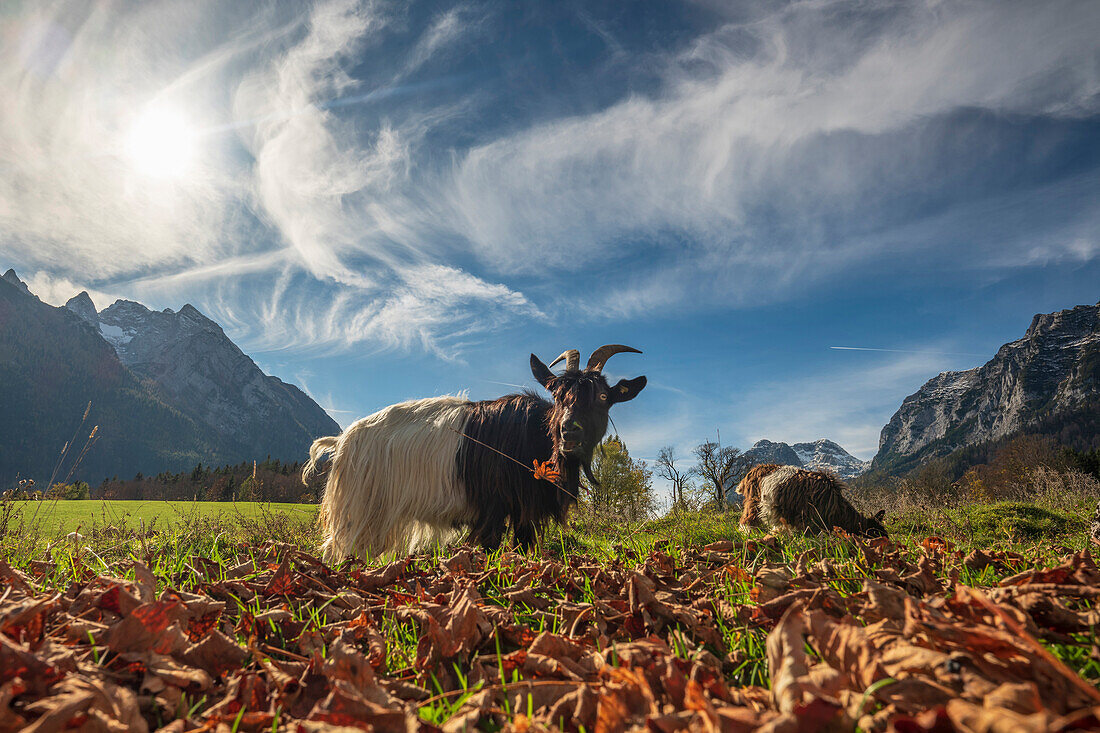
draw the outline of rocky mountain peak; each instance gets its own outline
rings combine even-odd
[[[2,279],[15,286],[28,295],[33,295],[26,284],[19,279],[14,269],[9,269],[2,275]]]
[[[879,451],[873,462],[875,468],[899,472],[919,465],[927,459],[946,455],[963,446],[1006,437],[1027,429],[1038,420],[1056,414],[1068,414],[1100,396],[1100,303],[1034,316],[1023,337],[1002,346],[993,358],[980,367],[960,372],[944,372],[929,380],[915,393],[907,397],[881,433]]]
[[[785,465],[801,466],[815,470],[828,470],[836,473],[843,478],[851,478],[865,472],[869,467],[869,462],[862,461],[848,453],[845,449],[833,441],[822,438],[815,441],[790,445],[786,443],[767,440],[759,440],[744,454],[751,458],[754,463],[779,463]]]
[[[745,454],[751,456],[755,463],[777,463],[783,465],[789,465],[802,466],[801,459],[788,443],[776,442],[764,439],[758,441]]]
[[[17,354],[14,378],[0,379],[0,403],[18,405],[26,421],[7,431],[0,430],[0,478],[26,468],[25,461],[10,465],[3,462],[12,445],[22,445],[26,435],[51,435],[42,445],[54,445],[53,434],[74,405],[93,401],[93,409],[123,416],[102,427],[101,435],[110,435],[88,465],[107,474],[131,471],[177,471],[196,462],[234,462],[271,457],[289,461],[305,459],[313,438],[340,433],[340,426],[300,389],[265,373],[227,337],[220,326],[189,303],[176,311],[152,311],[141,303],[120,299],[98,313],[87,291],[76,294],[61,309],[16,293],[30,292],[11,270],[0,282],[0,352]],[[48,389],[31,388],[57,364],[63,365],[65,377]],[[31,425],[46,408],[29,400],[39,394],[57,395],[49,407],[50,419]],[[52,458],[42,459],[47,471],[52,465]]]
[[[188,302],[177,313],[170,309],[151,311],[140,303],[119,300],[99,314],[100,332],[115,348],[121,361],[139,375],[155,382],[171,401],[195,421],[212,429],[224,440],[244,442],[249,455],[264,449],[260,446],[277,445],[280,455],[290,454],[277,441],[284,440],[287,446],[306,437],[339,433],[339,427],[324,411],[298,388],[266,374],[225,335],[221,327]]]
[[[94,325],[99,326],[98,313],[87,291],[82,291],[65,302],[65,307],[79,316],[84,320]]]
[[[859,475],[869,469],[870,461],[862,461],[848,453],[845,449],[835,442],[825,438],[810,442],[793,444],[792,448],[800,458],[804,466],[816,470],[831,470],[843,478],[851,478]]]
[[[1085,333],[1095,331],[1097,318],[1100,317],[1100,302],[1096,306],[1080,305],[1073,308],[1048,314],[1036,314],[1021,341],[1025,341],[1054,333]]]

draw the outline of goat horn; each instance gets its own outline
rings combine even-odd
[[[628,346],[616,344],[611,344],[602,346],[592,353],[587,365],[587,370],[601,371],[610,357],[616,354],[625,352],[634,353],[642,353],[641,351]]]
[[[580,354],[578,350],[574,349],[570,349],[563,352],[562,354],[549,364],[549,368],[553,367],[558,363],[562,361],[566,361],[566,371],[575,371],[579,370],[579,366]]]

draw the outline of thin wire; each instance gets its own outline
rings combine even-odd
[[[467,434],[461,432],[450,426],[445,426],[449,429],[464,438],[472,441],[512,461],[534,475],[534,470],[528,467],[520,461],[509,455]],[[543,478],[542,480],[552,484],[575,499],[579,501],[579,497],[558,484]]]

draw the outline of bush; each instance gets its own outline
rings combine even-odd
[[[85,500],[90,498],[90,487],[87,483],[78,481],[72,484],[66,484],[58,483],[53,485],[46,493],[46,498],[51,499],[78,500]]]

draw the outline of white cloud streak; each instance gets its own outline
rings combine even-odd
[[[1072,116],[1095,111],[1100,84],[1094,35],[1100,24],[1100,5],[1086,2],[862,3],[859,12],[891,19],[871,31],[849,22],[856,9],[846,2],[797,3],[750,26],[727,26],[699,40],[670,62],[660,94],[630,97],[598,113],[544,123],[472,149],[455,170],[449,194],[465,235],[486,262],[506,272],[529,272],[546,266],[566,271],[586,267],[594,261],[624,256],[641,241],[659,240],[661,271],[639,273],[608,300],[619,311],[660,308],[691,293],[757,301],[782,297],[790,283],[823,278],[881,253],[884,239],[859,232],[861,198],[875,198],[878,190],[925,186],[924,176],[934,175],[919,159],[931,141],[900,134],[935,117],[967,106],[1014,113]],[[871,138],[898,135],[896,150],[833,148],[837,132]],[[737,46],[749,32],[761,50],[752,54]],[[824,224],[836,217],[849,231],[829,231]],[[927,245],[918,237],[902,245],[911,251]],[[1001,242],[1003,249],[1024,246],[1018,242]]]
[[[74,6],[61,2],[27,14],[4,32],[19,41],[0,50],[0,233],[4,254],[22,267],[41,269],[36,281],[48,301],[63,302],[81,282],[107,282],[111,290],[172,305],[187,299],[221,315],[254,348],[344,349],[351,347],[422,349],[448,359],[481,329],[490,331],[517,315],[541,315],[523,294],[441,261],[438,249],[411,220],[410,171],[421,136],[456,110],[436,104],[365,130],[354,115],[339,114],[334,102],[373,96],[346,69],[380,40],[389,22],[387,5],[367,1],[323,0],[296,17],[273,6],[237,14],[208,3],[156,2],[129,10],[99,5],[83,20]],[[205,153],[185,178],[157,181],[134,171],[124,154],[128,121],[152,103],[186,109]],[[414,49],[412,61],[419,66],[457,41],[478,21],[469,7],[459,7],[437,16]],[[187,35],[222,23],[224,34]],[[211,101],[230,90],[231,106]]]
[[[468,42],[479,25],[476,9],[469,5],[463,4],[450,8],[434,17],[430,25],[411,50],[404,71],[409,73],[419,68],[429,60],[436,57],[460,40]]]
[[[448,132],[471,111],[490,118],[501,97],[472,88],[457,101],[424,91],[360,116],[355,107],[401,96],[405,81],[458,54],[493,21],[480,6],[460,5],[432,14],[405,51],[387,59],[380,50],[396,26],[383,2],[337,0],[256,7],[162,0],[129,9],[101,3],[83,14],[65,2],[29,9],[4,29],[0,68],[0,235],[5,254],[27,268],[134,294],[192,299],[220,313],[259,348],[418,348],[453,360],[470,340],[504,322],[561,314],[625,317],[668,310],[774,301],[862,265],[937,258],[964,266],[1016,267],[1100,257],[1093,178],[1055,184],[1042,195],[1084,203],[1044,239],[1016,226],[999,235],[996,215],[1035,191],[897,213],[891,207],[931,188],[946,165],[964,174],[983,165],[981,140],[972,158],[957,163],[932,123],[963,108],[1068,120],[1096,113],[1100,87],[1095,38],[1100,5],[1086,0],[975,2],[813,0],[715,28],[672,55],[646,57],[660,82],[588,114],[468,130],[453,148]],[[120,151],[128,122],[150,102],[184,105],[207,144],[192,177],[157,184],[131,171]],[[940,233],[958,230],[965,211],[990,213],[990,244],[974,243],[971,262],[959,262]],[[535,305],[514,283],[530,283],[549,300]],[[614,44],[618,64],[626,46]]]
[[[128,167],[124,154],[126,130],[150,102],[175,103],[175,94],[158,95],[151,51],[167,40],[169,29],[122,22],[103,5],[67,13],[65,7],[33,4],[25,18],[4,21],[6,39],[0,46],[0,178],[0,230],[5,252],[22,263],[69,273],[80,271],[96,279],[152,265],[178,264],[221,256],[226,250],[226,196],[236,189],[236,181],[210,159],[200,160],[185,184],[150,180]],[[184,15],[201,14],[206,3],[196,3]],[[193,122],[200,126],[205,122],[198,113]],[[73,27],[73,20],[84,14],[83,22]]]

